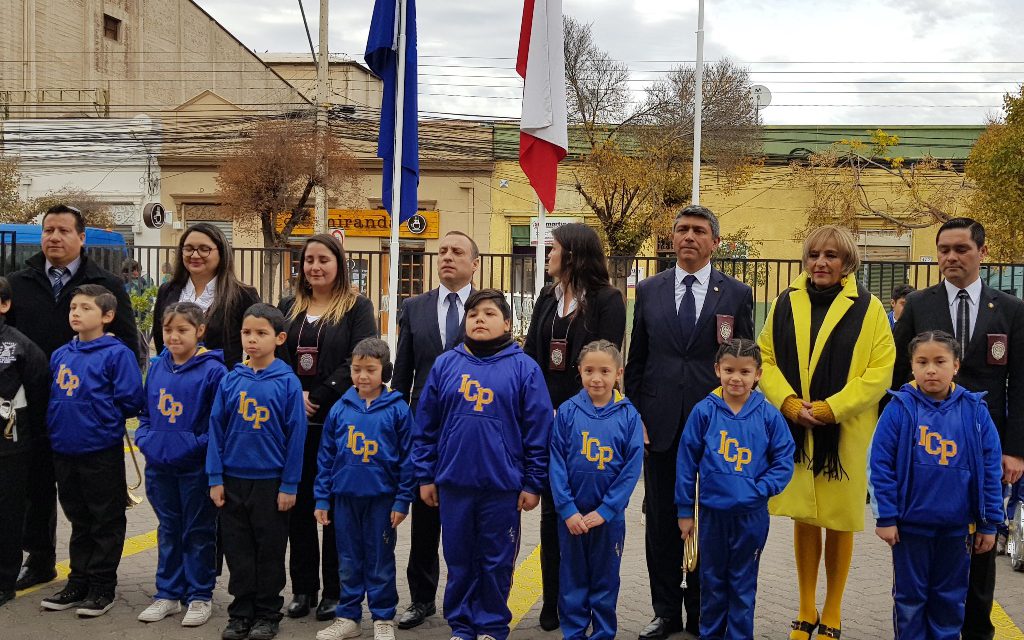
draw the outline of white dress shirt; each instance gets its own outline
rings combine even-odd
[[[982,289],[982,282],[979,278],[965,288],[969,297],[968,303],[969,329],[967,339],[965,343],[969,341],[974,332],[977,320]],[[961,290],[947,280],[943,280],[946,289],[948,300],[950,314],[955,333],[957,325],[957,314],[958,302],[957,294]]]
[[[64,272],[61,277],[63,286],[67,285],[80,267],[81,263],[81,254],[76,259],[64,266]],[[47,259],[45,262],[45,274],[48,280],[50,280],[52,285],[52,277],[50,270],[54,265]]]
[[[675,267],[675,308],[678,313],[678,309],[686,290],[684,279],[687,275],[694,275],[696,279],[691,288],[695,301],[696,318],[699,318],[707,295],[712,268],[710,262],[701,269],[695,273],[691,274],[677,265]]]
[[[440,283],[439,287],[437,313],[439,332],[441,340],[441,344],[445,346],[447,313],[449,304],[448,295],[453,292],[444,285]],[[471,283],[464,286],[463,288],[456,292],[458,296],[458,316],[461,324],[465,313],[465,303],[469,296],[473,285]]]
[[[216,294],[216,280],[214,279],[207,284],[202,294],[197,296],[195,287],[190,278],[188,278],[179,298],[178,302],[191,302],[196,304],[203,309],[204,312],[208,311],[214,302]]]
[[[576,309],[578,305],[578,301],[575,295],[570,301],[568,311],[564,310],[565,287],[561,284],[555,286],[553,293],[556,299],[556,313],[559,318],[567,316],[573,313]]]

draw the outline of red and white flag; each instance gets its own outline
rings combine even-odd
[[[564,45],[561,0],[525,0],[516,71],[525,81],[521,125],[520,148],[520,165],[547,211],[554,211],[557,187],[557,165],[567,154],[568,148]]]

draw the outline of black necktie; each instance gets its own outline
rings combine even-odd
[[[63,279],[66,269],[62,267],[53,266],[49,268],[49,272],[53,294],[55,299],[58,298],[64,286]]]
[[[681,328],[684,345],[688,344],[696,322],[696,306],[692,286],[698,279],[693,275],[686,275],[683,280],[685,291],[680,302],[677,313]]]
[[[448,306],[445,325],[445,349],[450,349],[454,347],[457,337],[460,324],[458,309],[457,305],[459,301],[459,297],[457,293],[451,292],[447,296]]]
[[[956,337],[961,346],[961,357],[966,353],[966,349],[970,339],[970,326],[969,303],[970,298],[967,290],[961,289],[957,294],[956,333]]]

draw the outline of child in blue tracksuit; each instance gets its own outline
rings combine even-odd
[[[443,550],[448,572],[443,608],[454,638],[465,640],[508,638],[511,615],[507,603],[519,541],[520,511],[535,509],[547,478],[548,450],[553,411],[541,370],[510,337],[511,312],[503,293],[491,288],[474,292],[465,303],[466,338],[464,343],[438,357],[428,376],[415,414],[414,461],[421,497],[428,506],[440,506]]]
[[[318,456],[318,471],[314,488],[316,503],[315,518],[323,525],[328,524],[330,509],[344,526],[337,528],[341,594],[333,625],[317,634],[318,640],[333,640],[358,636],[363,598],[367,599],[374,626],[375,638],[394,638],[393,620],[398,602],[395,561],[396,528],[407,516],[416,488],[411,456],[412,436],[411,413],[401,394],[384,387],[393,370],[388,345],[378,338],[367,338],[358,343],[352,352],[351,371],[353,385],[333,407],[325,423]]]
[[[118,569],[126,533],[125,505],[127,493],[124,460],[125,420],[138,414],[144,402],[142,380],[135,353],[116,337],[105,333],[105,328],[114,320],[117,304],[116,297],[101,285],[84,285],[75,290],[70,306],[69,324],[79,335],[51,355],[50,368],[53,379],[48,407],[47,424],[54,455],[54,466],[60,504],[72,527],[69,549],[71,570],[66,588],[42,601],[42,607],[49,610],[64,610],[76,607],[78,616],[94,617],[104,614],[113,605]]]
[[[283,602],[281,592],[286,583],[285,556],[289,527],[289,510],[294,506],[297,486],[301,476],[303,449],[307,424],[301,385],[290,366],[275,357],[275,349],[286,342],[285,318],[277,308],[259,302],[245,310],[241,331],[242,345],[249,361],[238,365],[221,380],[211,411],[206,465],[212,501],[219,508],[223,547],[230,574],[228,590],[234,599],[228,608],[229,622],[222,635],[223,640],[271,640],[278,630]],[[296,517],[313,517],[308,513]]]
[[[601,340],[586,344],[581,350],[578,362],[583,389],[559,407],[551,437],[549,477],[555,509],[567,526],[558,530],[561,563],[558,607],[562,632],[566,640],[585,640],[588,628],[593,624],[591,639],[610,640],[615,638],[617,629],[616,613],[621,559],[625,536],[625,510],[642,470],[644,444],[642,423],[638,411],[614,388],[623,371],[621,354],[612,342]]]
[[[755,341],[735,339],[724,342],[717,353],[715,369],[722,385],[694,407],[683,428],[677,460],[676,502],[682,537],[693,535],[696,486],[699,476],[699,530],[698,551],[701,591],[700,634],[701,640],[752,639],[759,559],[769,530],[768,499],[784,490],[793,473],[795,445],[784,417],[754,388],[761,375],[761,353]]]
[[[986,553],[994,546],[996,528],[1003,519],[1001,450],[998,434],[981,393],[971,393],[952,382],[960,363],[960,344],[949,334],[938,330],[919,334],[909,345],[914,381],[894,392],[877,425],[869,455],[869,485],[876,522],[876,534],[890,545],[893,555],[894,637],[927,640],[957,640],[964,620],[972,546],[975,553]]]
[[[189,627],[202,625],[210,618],[212,595],[216,577],[216,509],[209,499],[208,482],[205,466],[210,412],[219,383],[227,372],[221,350],[208,350],[200,346],[206,327],[205,312],[195,303],[179,302],[167,306],[161,319],[165,351],[149,369],[146,382],[146,402],[140,415],[134,440],[146,459],[146,492],[158,520],[158,559],[155,601],[137,617],[142,622],[155,622],[180,611],[182,601],[189,606],[181,625]]]

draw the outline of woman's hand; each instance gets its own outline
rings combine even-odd
[[[809,402],[803,401],[803,407],[800,411],[797,417],[797,423],[807,428],[813,428],[823,426],[827,424],[814,417],[812,410],[813,405]]]
[[[308,418],[312,417],[319,409],[320,405],[314,403],[309,400],[309,391],[303,391],[303,396],[305,411]]]

